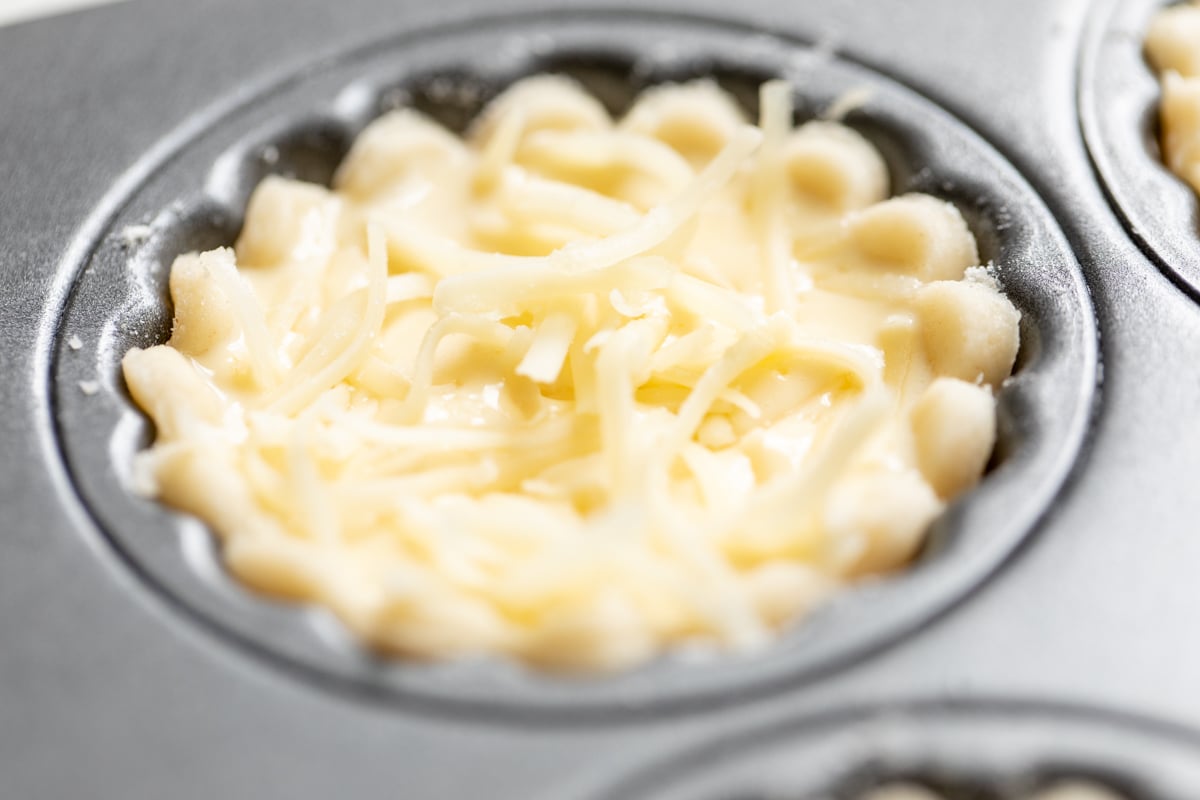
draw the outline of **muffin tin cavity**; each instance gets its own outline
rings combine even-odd
[[[1159,142],[1159,79],[1144,55],[1143,43],[1148,24],[1155,13],[1168,4],[1158,0],[1110,0],[1097,6],[1082,52],[1079,95],[1080,116],[1088,151],[1108,198],[1134,240],[1176,284],[1194,298],[1200,299],[1200,203],[1191,188],[1163,164]]]
[[[58,438],[76,489],[106,540],[154,593],[227,642],[322,686],[440,712],[540,720],[596,721],[708,708],[804,682],[904,638],[980,585],[1036,526],[1073,464],[1090,414],[1097,369],[1096,328],[1074,256],[1045,206],[1011,166],[968,128],[908,88],[809,44],[703,21],[652,16],[544,14],[478,26],[425,31],[354,51],[200,115],[137,167],[147,177],[132,189],[83,262],[62,320],[52,378]],[[129,398],[120,378],[119,360],[129,348],[165,341],[171,324],[165,283],[172,258],[190,250],[233,244],[252,188],[269,173],[327,184],[359,129],[389,108],[412,106],[460,132],[489,100],[519,77],[548,72],[573,76],[618,115],[645,86],[699,77],[716,79],[755,114],[757,85],[768,78],[786,77],[795,89],[798,122],[819,116],[850,91],[870,94],[843,119],[877,145],[889,164],[894,195],[921,190],[957,204],[1022,317],[1018,369],[999,394],[999,442],[986,480],[936,522],[923,555],[908,573],[847,592],[761,653],[743,658],[684,652],[632,672],[584,680],[535,675],[510,664],[487,660],[437,665],[381,659],[361,649],[323,612],[273,602],[246,591],[220,570],[218,548],[199,523],[137,495],[129,464],[153,433]],[[81,392],[80,381],[96,381],[96,392]],[[71,345],[75,334],[89,342],[80,350]]]
[[[1185,734],[1163,730],[1145,721],[1120,718],[1081,708],[981,704],[937,706],[923,705],[850,713],[761,728],[713,741],[650,768],[592,797],[605,800],[891,800],[891,796],[956,800],[1074,800],[1087,795],[1055,794],[1069,786],[1092,788],[1107,800],[1183,800],[1194,796],[1200,781],[1200,745]],[[882,791],[899,786],[912,787],[913,795]]]

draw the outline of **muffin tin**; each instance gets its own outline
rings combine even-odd
[[[1200,694],[1192,686],[1200,655],[1188,637],[1200,595],[1192,580],[1198,507],[1188,478],[1200,469],[1200,438],[1186,422],[1200,404],[1200,318],[1193,303],[1194,199],[1152,159],[1152,93],[1136,36],[1155,4],[1018,1],[985,9],[925,0],[895,10],[881,3],[659,1],[634,9],[603,1],[581,9],[447,0],[436,9],[373,0],[187,4],[134,2],[0,31],[0,65],[42,82],[0,81],[0,163],[15,170],[0,198],[0,263],[10,279],[0,313],[4,459],[0,487],[7,520],[0,555],[0,771],[17,796],[319,797],[338,791],[356,796],[575,798],[845,798],[871,783],[904,776],[989,798],[1062,775],[1105,781],[1134,800],[1177,800],[1200,795]],[[646,85],[701,76],[718,79],[754,114],[757,83],[784,76],[795,86],[798,121],[822,115],[849,91],[868,90],[846,119],[885,154],[896,193],[925,191],[958,204],[1023,320],[1017,372],[999,394],[1000,441],[985,481],[940,518],[918,563],[906,574],[852,589],[757,656],[683,653],[629,673],[585,678],[550,677],[496,661],[430,665],[382,660],[363,651],[324,612],[267,601],[226,577],[207,529],[130,491],[129,459],[152,435],[121,384],[118,360],[129,347],[163,342],[168,332],[167,269],[177,253],[233,243],[250,190],[271,172],[326,183],[358,130],[387,108],[412,104],[459,131],[494,94],[519,77],[546,70],[576,76],[617,113]],[[1177,209],[1144,223],[1155,205]]]
[[[939,110],[886,78],[793,41],[743,33],[704,23],[596,15],[588,20],[514,19],[476,30],[432,31],[379,53],[352,53],[314,76],[254,102],[254,120],[234,113],[217,121],[135,190],[94,247],[61,320],[53,379],[56,427],[73,483],[110,542],[160,590],[237,640],[299,668],[404,697],[416,696],[467,711],[603,715],[659,712],[669,706],[717,704],[780,682],[799,680],[895,639],[953,603],[994,571],[1042,514],[1077,448],[1089,407],[1096,355],[1089,304],[1073,256],[1039,200],[987,145]],[[757,85],[776,75],[816,90],[801,95],[800,118],[814,116],[847,92],[866,87],[872,97],[848,118],[889,157],[895,193],[923,190],[958,202],[1023,318],[1023,351],[1016,374],[999,394],[1001,427],[996,462],[985,485],[940,520],[918,568],[905,576],[847,593],[766,653],[745,657],[677,658],[608,679],[584,682],[533,674],[499,662],[433,666],[387,663],[356,650],[325,613],[284,608],[250,596],[222,574],[210,535],[194,521],[139,498],[128,489],[127,465],[151,437],[149,426],[123,389],[118,360],[131,347],[161,343],[169,335],[168,267],[179,253],[231,243],[251,190],[269,172],[327,183],[359,128],[391,104],[413,105],[460,132],[490,98],[521,76],[544,72],[572,75],[619,114],[644,85],[714,75],[742,100],[752,116]],[[66,341],[72,331],[101,331],[94,357],[72,351]],[[132,243],[123,233],[147,216],[152,220],[145,240]],[[653,44],[670,38],[670,59],[654,60]],[[81,393],[80,383],[99,375],[102,392]],[[321,90],[339,79],[350,81],[322,102]],[[160,197],[175,197],[165,211],[152,216]]]
[[[1196,248],[1200,227],[1196,196],[1188,185],[1174,175],[1160,160],[1158,107],[1159,78],[1143,55],[1143,37],[1152,15],[1166,4],[1149,0],[1100,2],[1081,60],[1080,115],[1090,155],[1117,214],[1122,218],[1130,233],[1149,256],[1191,296],[1200,296],[1200,254]]]

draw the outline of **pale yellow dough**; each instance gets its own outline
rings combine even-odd
[[[362,132],[329,189],[272,176],[256,188],[237,247],[177,258],[169,278],[175,325],[167,345],[128,352],[123,367],[130,392],[156,424],[157,439],[135,464],[135,481],[164,502],[205,519],[221,538],[228,568],[252,588],[325,607],[373,647],[429,659],[497,653],[550,669],[599,670],[630,666],[690,641],[739,650],[759,648],[848,582],[904,567],[947,502],[979,481],[996,436],[993,393],[1015,363],[1018,313],[981,268],[973,235],[954,206],[919,194],[888,199],[888,173],[881,155],[860,134],[833,122],[793,126],[788,86],[765,84],[760,125],[751,125],[724,91],[704,82],[648,90],[620,121],[566,78],[538,77],[520,82],[495,101],[462,139],[409,109],[386,114]]]
[[[1088,782],[1076,781],[1064,781],[1034,793],[1023,795],[1018,800],[1124,800],[1123,797],[1107,789]],[[894,784],[868,792],[861,800],[945,800],[941,795],[926,788],[910,784]]]
[[[1155,15],[1146,34],[1145,45],[1146,54],[1161,78],[1162,95],[1160,109],[1161,144],[1164,163],[1200,193],[1200,4],[1193,2],[1166,7]]]

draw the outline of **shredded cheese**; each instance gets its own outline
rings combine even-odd
[[[761,124],[750,125],[730,97],[711,83],[656,87],[615,123],[583,89],[563,78],[540,77],[518,83],[493,103],[463,140],[407,109],[384,116],[363,131],[330,189],[272,177],[255,191],[237,248],[181,256],[173,268],[174,334],[164,346],[128,352],[123,370],[134,399],[157,423],[157,439],[137,461],[138,487],[206,520],[223,540],[229,569],[261,591],[327,606],[364,640],[381,649],[429,659],[500,653],[548,669],[599,670],[629,667],[687,641],[753,651],[851,579],[903,568],[943,504],[978,481],[995,437],[991,385],[1009,375],[1015,355],[1017,314],[995,284],[964,277],[977,260],[974,241],[954,207],[923,196],[888,202],[882,158],[851,129],[824,120],[794,127],[790,86],[772,81],[761,89]]]

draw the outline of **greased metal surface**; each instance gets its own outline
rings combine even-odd
[[[949,113],[951,136],[982,137],[971,168],[992,169],[960,202],[1009,190],[1047,208],[1036,242],[1070,250],[1079,267],[1047,268],[1041,256],[1028,262],[1028,291],[1051,288],[1041,307],[1049,336],[1026,336],[1044,359],[1069,366],[1056,381],[1032,387],[1015,420],[1062,402],[1068,436],[1033,443],[1049,452],[1047,480],[1029,488],[1010,523],[1027,542],[986,581],[960,583],[954,608],[936,602],[874,644],[761,682],[734,677],[715,704],[689,698],[685,666],[665,677],[632,676],[630,690],[614,691],[599,683],[563,688],[549,715],[468,673],[429,679],[441,689],[395,696],[369,661],[348,681],[260,651],[251,634],[229,638],[230,623],[171,598],[152,570],[104,537],[131,535],[118,494],[100,491],[82,499],[72,479],[117,487],[106,422],[117,387],[110,385],[90,411],[83,394],[64,394],[70,380],[110,380],[97,372],[114,340],[101,326],[62,324],[64,309],[88,309],[67,321],[96,321],[129,299],[128,286],[91,264],[92,246],[121,220],[145,221],[164,211],[186,221],[217,215],[216,223],[180,227],[190,247],[223,243],[238,224],[226,206],[198,204],[192,177],[219,163],[232,138],[323,111],[320,101],[351,85],[341,70],[348,52],[402,56],[430,25],[479,36],[506,23],[480,18],[478,3],[450,2],[436,9],[361,1],[328,8],[325,4],[139,3],[0,31],[0,60],[14,78],[0,83],[0,161],[13,172],[0,201],[0,262],[9,286],[1,312],[5,462],[0,471],[7,522],[0,550],[0,701],[9,712],[0,728],[0,763],[15,796],[133,796],[318,797],[334,792],[422,797],[608,797],[646,770],[669,770],[688,754],[733,747],[743,729],[818,728],[820,719],[864,708],[887,716],[899,736],[942,724],[916,708],[963,707],[964,728],[986,730],[991,707],[1018,704],[1050,730],[1075,713],[1089,722],[1064,729],[1062,748],[1088,750],[1110,730],[1148,744],[1121,780],[1138,780],[1167,762],[1158,735],[1188,751],[1200,726],[1200,694],[1190,689],[1200,652],[1191,642],[1196,505],[1187,476],[1200,467],[1200,438],[1183,423],[1200,401],[1200,380],[1189,377],[1200,339],[1196,307],[1141,255],[1106,202],[1083,147],[1075,97],[1081,44],[1092,13],[1085,3],[1016,3],[984,10],[926,1],[900,9],[881,3],[744,4],[656,2],[650,23],[621,12],[633,50],[666,52],[697,25],[756,54],[781,37],[830,50]],[[254,598],[229,598],[237,621],[260,617],[288,648],[312,648],[313,632],[278,622],[287,614]],[[1002,771],[1026,772],[1034,737],[997,744]],[[162,539],[146,541],[154,558],[189,566],[161,511]],[[559,10],[550,16],[586,36],[606,16]],[[158,332],[145,318],[128,319],[122,335],[152,339]],[[463,713],[472,691],[488,713]],[[508,20],[538,6],[516,3],[502,14]],[[247,174],[232,169],[232,198]],[[903,119],[897,127],[922,131],[922,120]],[[821,86],[800,87],[801,96],[820,96]],[[591,697],[583,711],[569,699]]]

